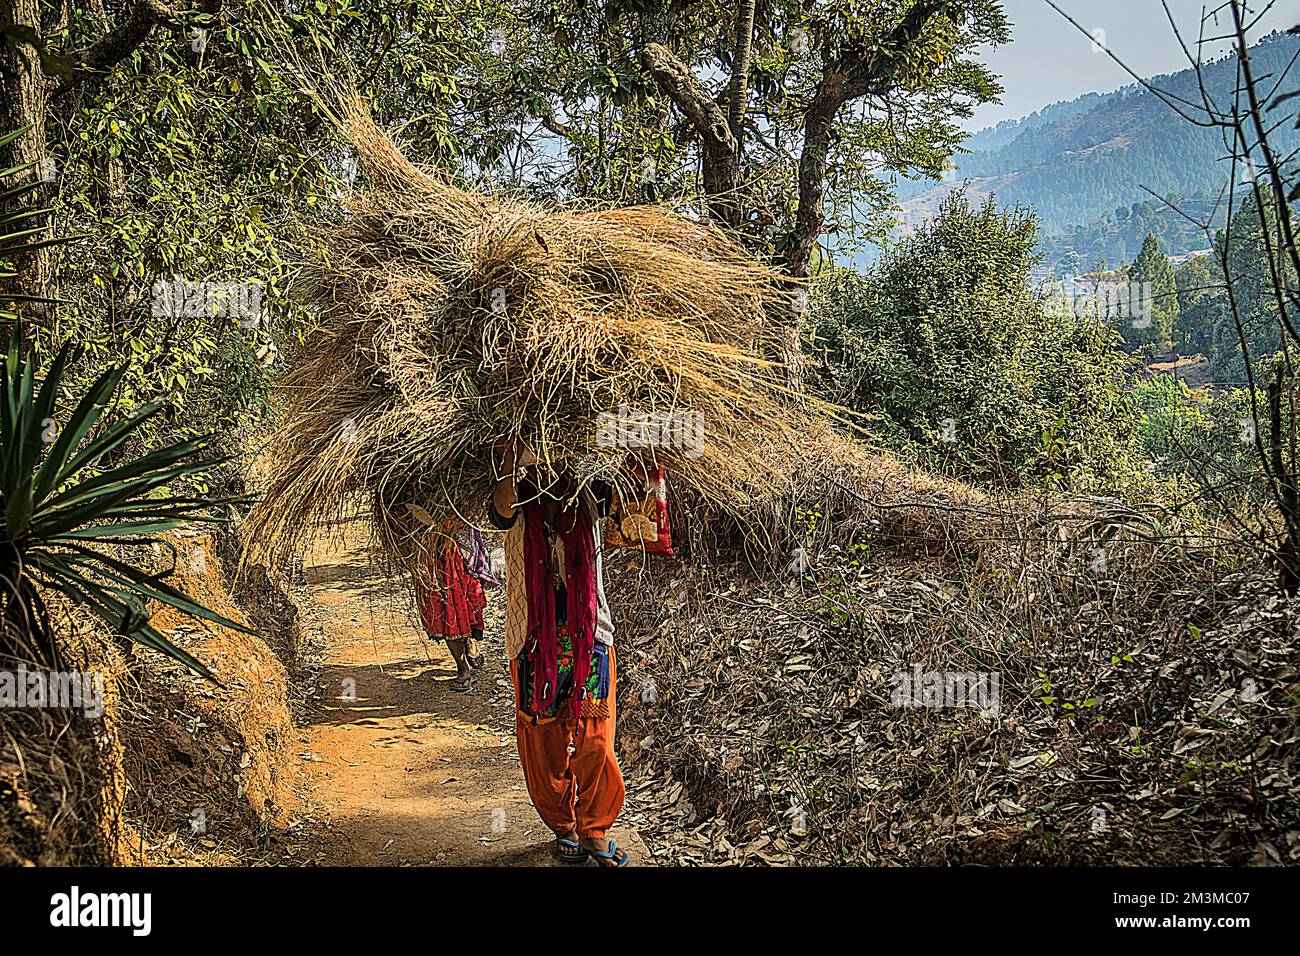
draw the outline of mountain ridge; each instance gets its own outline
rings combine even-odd
[[[968,139],[952,174],[943,181],[898,181],[900,217],[904,233],[931,216],[945,194],[964,187],[974,200],[994,195],[1000,204],[1030,206],[1037,212],[1048,260],[1079,256],[1087,262],[1129,253],[1114,242],[1079,247],[1075,242],[1117,231],[1125,211],[1145,202],[1218,196],[1229,179],[1222,156],[1227,152],[1218,132],[1189,123],[1146,87],[1135,83],[1107,93],[1088,93],[978,131]],[[1253,67],[1267,89],[1300,87],[1300,35],[1276,32],[1262,38],[1249,49]],[[1230,54],[1202,65],[1206,86],[1218,102],[1230,95],[1237,79],[1236,57]],[[1199,102],[1198,77],[1193,69],[1153,77],[1148,83],[1169,95]],[[1185,254],[1205,245],[1204,236],[1171,229],[1167,252]],[[1284,156],[1300,148],[1300,131],[1280,121],[1272,136]]]

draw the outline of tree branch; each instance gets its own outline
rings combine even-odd
[[[174,23],[185,13],[194,9],[214,15],[221,10],[221,0],[181,0],[175,5],[168,5],[159,0],[136,0],[122,22],[77,56],[78,65],[69,75],[59,80],[54,91],[54,96],[61,96],[91,77],[106,73],[144,44],[157,26]]]
[[[748,91],[748,81],[751,62],[756,0],[738,0],[737,21],[735,31],[735,45],[733,71],[727,90],[728,110],[728,123],[739,153],[744,137],[744,120]]]
[[[651,74],[665,94],[678,106],[702,135],[715,146],[734,153],[735,143],[726,114],[685,64],[680,61],[668,48],[658,43],[648,43],[640,53],[640,63]]]
[[[824,225],[825,182],[834,123],[839,110],[846,102],[868,95],[883,95],[897,84],[896,55],[916,44],[934,18],[941,15],[961,16],[960,5],[949,0],[919,0],[908,11],[901,21],[865,55],[858,49],[846,49],[824,60],[822,75],[805,118],[805,133],[799,168],[799,197],[793,231],[782,252],[787,271],[794,277],[806,277],[814,248]]]

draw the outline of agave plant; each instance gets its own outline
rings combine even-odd
[[[213,507],[245,500],[169,495],[161,490],[171,482],[201,473],[229,459],[200,457],[206,439],[185,440],[114,464],[107,463],[164,405],[157,401],[100,425],[125,368],[115,367],[98,376],[59,428],[56,405],[65,372],[80,350],[64,345],[38,385],[32,364],[22,355],[21,328],[11,338],[0,400],[0,614],[6,634],[34,636],[32,647],[49,659],[58,658],[40,588],[58,591],[97,614],[119,634],[171,656],[199,674],[214,680],[207,668],[151,626],[146,602],[153,600],[200,618],[248,633],[253,631],[208,609],[166,581],[173,571],[145,571],[113,552],[116,545],[162,544],[176,560],[175,548],[155,536],[194,522],[218,522],[225,519],[211,514]]]

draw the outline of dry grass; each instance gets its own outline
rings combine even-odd
[[[122,673],[116,649],[104,642],[97,622],[59,596],[46,595],[52,619],[61,633],[64,659],[58,668],[101,677],[106,711],[101,719],[76,707],[0,707],[0,866],[118,865],[139,862],[130,825],[124,819],[123,807],[130,789],[121,769],[122,744],[116,701]],[[0,655],[0,670],[11,675],[45,673],[52,670],[44,658]]]
[[[568,470],[581,480],[616,475],[625,452],[597,443],[598,416],[625,408],[666,418],[688,412],[703,420],[703,442],[694,448],[656,448],[677,483],[722,513],[740,514],[753,502],[790,487],[808,433],[831,409],[789,392],[771,330],[773,314],[786,306],[791,286],[717,230],[659,208],[568,210],[467,192],[413,165],[354,99],[343,96],[337,122],[356,148],[367,186],[347,200],[345,217],[321,236],[327,255],[304,270],[297,294],[319,309],[319,324],[283,385],[287,403],[283,431],[276,439],[268,489],[248,528],[262,558],[296,554],[312,531],[362,498],[370,502],[382,551],[400,563],[416,557],[424,530],[405,508],[417,504],[435,517],[480,515],[493,478],[490,447],[520,437],[531,446],[545,476]]]
[[[1023,496],[1001,500],[935,481],[880,457],[845,482],[835,467],[812,477],[790,502],[807,570],[709,561],[649,565],[611,559],[606,575],[620,641],[620,738],[636,821],[663,860],[683,863],[1274,864],[1300,860],[1300,814],[1294,770],[1298,602],[1281,599],[1243,546],[1177,533],[1146,534],[1130,509],[1115,503]],[[895,673],[925,672],[997,674],[1001,703],[991,715],[968,707],[902,707],[891,701]]]

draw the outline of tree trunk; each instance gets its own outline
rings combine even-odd
[[[824,225],[824,199],[832,132],[836,116],[846,97],[847,77],[832,63],[827,63],[814,100],[806,116],[804,137],[798,174],[798,205],[791,237],[782,252],[783,265],[790,275],[797,278],[807,278],[813,252]]]
[[[2,186],[8,189],[40,176],[47,155],[45,121],[47,102],[45,79],[35,47],[22,42],[0,44],[0,133],[8,133],[30,125],[30,130],[0,150],[0,169],[34,163],[34,167]],[[22,296],[51,296],[52,261],[49,249],[39,249],[13,259],[18,276],[4,281],[6,291]],[[39,0],[0,0],[0,27],[26,27],[39,32],[41,23]],[[19,303],[15,310],[40,321],[48,321],[52,308],[38,303]],[[9,214],[31,205],[31,194],[0,209],[0,213]],[[16,224],[17,229],[35,228],[39,223],[25,220]],[[46,236],[45,232],[30,237],[28,241],[38,241]],[[9,331],[6,327],[1,335],[7,348]]]
[[[736,151],[738,160],[743,149],[743,125],[748,96],[748,80],[751,62],[756,0],[739,0],[736,26],[732,76],[728,88],[728,119],[732,135],[736,142]]]
[[[738,146],[729,124],[727,115],[686,65],[662,44],[648,43],[640,54],[641,64],[654,78],[662,90],[682,111],[695,127],[699,137],[705,194],[710,216],[721,224],[734,227],[741,221],[741,208],[738,194],[739,176]]]
[[[754,51],[754,16],[755,0],[738,0],[736,11],[736,51],[732,58],[732,77],[727,86],[727,124],[731,126],[732,137],[736,139],[736,160],[740,160],[741,153],[745,151],[745,108],[749,98],[749,70]]]
[[[1282,398],[1288,380],[1280,367],[1267,390],[1270,419],[1271,437],[1269,451],[1274,479],[1278,484],[1280,510],[1283,521],[1283,534],[1277,552],[1280,589],[1289,596],[1295,596],[1300,589],[1300,486],[1297,482],[1294,458],[1288,463],[1284,455]]]
[[[801,152],[798,179],[798,202],[793,231],[780,256],[784,271],[797,282],[791,284],[789,302],[785,313],[775,318],[789,387],[800,393],[806,383],[807,364],[801,341],[801,322],[807,299],[802,281],[808,277],[813,253],[824,225],[824,197],[831,138],[836,115],[844,100],[845,76],[828,63],[816,96],[806,116],[804,140]]]

